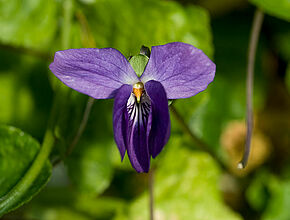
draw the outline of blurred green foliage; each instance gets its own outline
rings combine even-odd
[[[185,8],[175,2],[169,2],[150,0],[143,1],[121,0],[99,0],[94,4],[83,5],[83,11],[87,18],[96,42],[96,47],[113,47],[119,50],[126,56],[134,55],[138,55],[141,45],[150,46],[163,44],[174,41],[180,41],[190,43],[203,50],[207,55],[212,56],[213,54],[209,22],[209,15],[203,8],[191,6]]]
[[[245,81],[247,49],[254,7],[246,4],[239,9],[240,1],[195,1],[209,8],[214,17],[204,8],[188,1],[120,0],[47,0],[4,1],[0,2],[0,122],[0,164],[0,201],[7,199],[6,194],[29,172],[29,168],[39,150],[49,119],[50,110],[55,95],[59,102],[54,133],[57,141],[49,161],[63,161],[62,165],[56,164],[53,170],[52,180],[43,191],[28,204],[4,217],[28,218],[48,220],[95,219],[148,219],[148,205],[147,174],[135,174],[126,156],[123,163],[113,140],[112,123],[112,100],[98,100],[94,102],[85,132],[71,154],[67,154],[81,123],[88,97],[71,90],[59,83],[48,68],[55,51],[69,48],[92,47],[113,47],[119,50],[126,56],[137,55],[142,45],[149,47],[174,41],[189,43],[203,50],[217,65],[216,79],[205,91],[191,98],[174,101],[174,105],[194,134],[201,139],[226,163],[230,170],[236,164],[231,164],[228,157],[233,153],[240,156],[239,146],[243,144],[238,141],[244,138],[238,130],[233,129],[224,144],[225,131],[230,122],[245,120]],[[254,99],[256,129],[268,138],[266,143],[273,148],[271,158],[259,158],[259,153],[252,160],[262,160],[262,168],[254,167],[248,176],[242,177],[221,167],[217,161],[206,153],[197,151],[198,147],[181,128],[179,122],[172,116],[172,134],[169,142],[162,152],[152,164],[155,170],[155,203],[156,219],[277,219],[286,220],[290,219],[289,179],[285,173],[289,172],[289,160],[277,160],[280,154],[289,159],[289,138],[290,124],[288,123],[290,108],[289,94],[290,90],[290,76],[289,17],[290,13],[289,4],[286,0],[272,1],[251,0],[252,3],[271,15],[287,21],[283,21],[266,15],[257,52]],[[14,209],[31,199],[47,182],[51,172],[51,165],[47,162],[41,173],[23,197],[6,210],[0,208],[0,214]],[[222,181],[226,172],[232,178]],[[6,125],[17,126],[20,130]],[[61,177],[55,173],[61,172]]]
[[[33,0],[27,0],[23,1],[19,0],[13,1],[5,0],[0,2],[0,40],[5,43],[20,46],[31,48],[43,49],[47,49],[51,46],[53,38],[57,29],[57,25],[58,21],[55,18],[57,14],[57,3],[53,0],[49,0],[47,1],[43,0],[39,1]]]

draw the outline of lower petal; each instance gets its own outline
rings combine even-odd
[[[148,172],[150,167],[150,156],[148,146],[146,132],[147,134],[147,129],[148,119],[150,108],[150,101],[147,97],[143,97],[141,102],[139,103],[136,102],[136,97],[132,94],[128,102],[127,108],[129,117],[128,135],[128,139],[127,152],[132,165],[137,172]]]
[[[168,102],[165,90],[161,83],[157,81],[152,80],[145,83],[145,89],[151,101],[151,110],[148,124],[149,124],[147,134],[148,138],[148,143],[150,154],[154,158],[159,154],[168,140],[170,135],[170,119],[168,106]]]
[[[131,133],[128,146],[127,152],[132,165],[137,172],[148,172],[150,167],[150,157],[149,152],[146,135],[146,128],[143,124],[136,123],[133,127]]]

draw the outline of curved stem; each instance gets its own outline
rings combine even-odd
[[[3,197],[2,196],[0,203],[0,215],[4,213],[12,207],[24,194],[31,186],[39,174],[47,160],[54,145],[54,141],[55,141],[52,130],[47,130],[43,144],[40,151],[37,156],[32,165],[29,169],[27,173],[25,175],[10,192]]]
[[[48,128],[45,134],[43,143],[39,152],[28,171],[27,171],[23,177],[6,195],[1,198],[0,203],[0,216],[12,208],[15,204],[25,193],[31,186],[41,171],[49,156],[51,152],[55,142],[55,138],[53,134],[53,131],[54,119],[56,115],[57,104],[56,101],[53,106],[49,123]]]
[[[251,141],[253,129],[253,93],[254,75],[254,71],[256,52],[258,40],[262,25],[264,15],[262,11],[258,9],[257,9],[254,16],[253,23],[251,31],[248,55],[247,74],[246,87],[247,117],[246,115],[247,121],[247,131],[245,147],[244,154],[242,160],[239,162],[238,167],[239,169],[245,168],[248,162],[249,157],[250,153]]]
[[[93,107],[94,99],[91,97],[89,97],[87,103],[82,120],[77,132],[71,144],[68,148],[66,152],[66,156],[70,155],[75,147],[84,131],[85,128],[91,111],[92,105]]]
[[[225,165],[221,159],[217,157],[217,156],[206,143],[194,134],[184,120],[181,115],[178,111],[174,106],[173,103],[170,107],[171,112],[175,118],[179,123],[182,128],[190,137],[193,142],[202,150],[208,153],[209,154],[218,162],[222,169],[227,170],[226,166]]]

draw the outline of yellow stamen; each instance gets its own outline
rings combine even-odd
[[[143,93],[144,89],[144,86],[142,82],[139,82],[133,85],[133,92],[137,99],[137,103],[140,103],[141,97]]]

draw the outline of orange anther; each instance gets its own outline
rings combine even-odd
[[[139,103],[141,99],[142,94],[144,90],[144,86],[142,82],[137,82],[139,83],[134,84],[133,88],[133,92],[137,99],[138,104]]]

